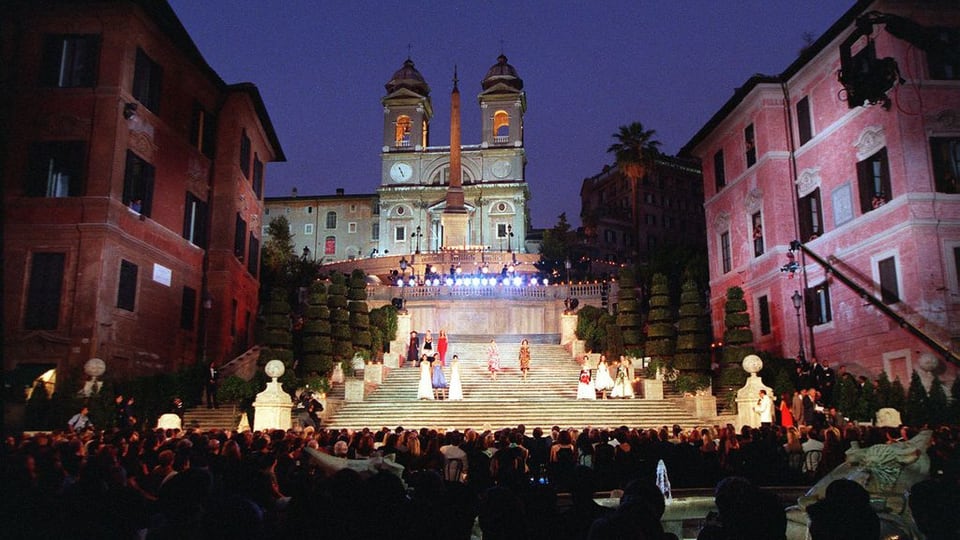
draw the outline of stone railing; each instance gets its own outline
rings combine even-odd
[[[602,298],[606,285],[608,298],[616,298],[616,283],[587,283],[582,284],[537,285],[517,286],[508,285],[460,286],[408,286],[404,287],[375,285],[367,285],[367,300],[389,301],[394,298],[415,299],[438,299],[442,298],[461,299],[486,298],[523,298],[553,300],[564,300],[568,298],[577,298],[582,304],[587,300]]]

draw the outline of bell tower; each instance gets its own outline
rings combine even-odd
[[[409,57],[400,69],[394,73],[390,81],[385,84],[386,94],[382,99],[384,118],[383,153],[422,151],[429,143],[429,122],[433,115],[429,86]]]
[[[507,62],[507,57],[501,53],[495,65],[491,67],[482,82],[482,91],[478,96],[482,117],[482,148],[513,147],[519,148],[523,146],[523,118],[526,108],[526,100],[522,81],[514,67]]]

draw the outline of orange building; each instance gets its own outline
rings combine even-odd
[[[15,2],[7,7],[0,23],[2,86],[0,109],[4,220],[4,371],[38,371],[53,368],[77,381],[88,358],[105,360],[108,379],[119,380],[139,375],[173,371],[206,358],[220,362],[244,351],[251,343],[258,300],[258,274],[265,164],[285,159],[261,96],[252,83],[226,84],[203,58],[166,1],[158,0],[95,2]]]

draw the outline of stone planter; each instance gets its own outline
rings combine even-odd
[[[383,366],[394,369],[399,368],[399,353],[395,352],[385,352],[383,355]]]
[[[717,414],[717,406],[716,397],[708,393],[701,393],[694,395],[688,395],[683,397],[681,403],[684,409],[698,419],[706,420],[715,418]]]
[[[363,380],[351,378],[345,381],[345,390],[344,401],[364,401],[364,388],[365,384]]]
[[[664,399],[663,384],[663,380],[649,379],[643,379],[643,399],[656,400],[660,400]]]
[[[364,371],[364,382],[376,385],[383,384],[384,365],[377,363],[371,363],[366,365]]]

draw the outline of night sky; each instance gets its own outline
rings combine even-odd
[[[380,181],[384,85],[409,55],[430,86],[434,111],[430,145],[449,145],[449,101],[454,65],[458,68],[462,101],[463,145],[480,143],[480,111],[476,99],[482,79],[502,51],[524,81],[528,107],[525,117],[526,178],[530,188],[533,227],[551,227],[563,211],[574,226],[579,224],[579,190],[583,179],[596,174],[613,159],[606,150],[619,126],[638,120],[655,131],[663,152],[674,155],[753,73],[779,74],[797,57],[807,38],[816,39],[853,4],[853,0],[806,2],[791,0],[624,0],[620,1],[512,0],[369,1],[287,0],[169,0],[172,7],[210,65],[228,83],[253,82],[260,90],[288,161],[267,165],[266,196],[287,196],[295,186],[301,195],[332,195],[340,186],[349,194],[374,193]]]

